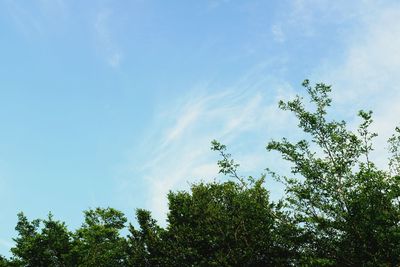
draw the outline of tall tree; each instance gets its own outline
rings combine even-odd
[[[329,96],[331,87],[321,83],[312,87],[307,79],[303,84],[306,89],[315,108],[313,111],[308,110],[299,96],[291,101],[278,103],[281,109],[293,112],[299,121],[298,126],[310,137],[294,143],[285,138],[280,141],[270,141],[266,149],[280,152],[283,158],[292,163],[292,177],[282,177],[270,172],[286,185],[287,206],[305,238],[301,248],[303,260],[309,264],[322,265],[349,266],[398,266],[400,258],[400,209],[399,205],[400,187],[398,174],[392,175],[387,171],[379,170],[371,160],[370,153],[373,149],[371,141],[377,135],[369,130],[372,120],[372,112],[359,111],[361,122],[356,133],[349,130],[344,121],[328,120],[327,109],[331,103]],[[391,140],[393,156],[391,166],[398,166],[397,148],[399,137],[393,136]]]

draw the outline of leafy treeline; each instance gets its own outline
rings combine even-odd
[[[226,147],[216,141],[212,141],[212,149],[220,153],[221,159],[218,163],[221,172],[232,177],[231,181],[193,184],[189,191],[170,192],[168,196],[169,210],[167,227],[160,227],[148,211],[140,209],[136,211],[138,227],[128,224],[124,214],[111,208],[89,210],[84,212],[85,218],[81,227],[75,231],[69,231],[64,222],[56,221],[51,214],[46,219],[29,221],[22,213],[18,214],[17,233],[11,259],[0,258],[0,266],[400,266],[400,129],[396,128],[395,134],[388,141],[390,156],[388,170],[381,170],[371,161],[372,141],[376,134],[370,132],[369,127],[372,123],[371,112],[359,111],[361,122],[356,132],[350,131],[344,121],[327,120],[327,108],[331,105],[330,86],[321,83],[311,87],[307,79],[303,84],[308,93],[314,108],[310,110],[305,107],[303,98],[297,96],[293,101],[279,103],[280,108],[294,113],[298,120],[298,125],[307,135],[307,139],[292,142],[285,138],[269,142],[266,149],[277,151],[292,164],[292,176],[281,176],[269,169],[267,173],[285,185],[286,194],[280,201],[274,202],[269,199],[269,193],[264,185],[265,175],[258,178],[240,176],[237,170],[238,166],[226,151]],[[120,231],[127,228],[128,236],[121,236]]]

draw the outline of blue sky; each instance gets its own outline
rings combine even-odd
[[[268,1],[250,0],[134,1],[0,0],[0,195],[1,211],[0,254],[6,254],[12,244],[17,212],[23,211],[31,218],[43,218],[51,210],[58,219],[65,220],[72,229],[82,223],[82,211],[91,207],[111,206],[124,211],[132,221],[134,209],[140,207],[150,209],[161,222],[165,219],[167,191],[188,188],[189,183],[202,180],[208,181],[217,177],[216,154],[210,151],[210,141],[215,138],[226,144],[239,163],[243,174],[259,175],[266,168],[287,169],[276,154],[265,152],[265,145],[270,139],[285,136],[295,139],[301,137],[291,116],[278,110],[276,101],[304,93],[299,85],[306,77],[316,82],[323,81],[334,86],[334,114],[348,120],[351,126],[358,122],[353,116],[359,108],[374,109],[376,119],[374,128],[381,135],[377,140],[376,158],[383,166],[385,141],[400,120],[400,5],[395,1],[358,1],[296,0]],[[282,194],[281,186],[267,179],[267,185],[275,198]]]

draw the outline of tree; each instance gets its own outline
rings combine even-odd
[[[73,251],[71,252],[72,266],[126,266],[127,258],[127,246],[125,238],[121,237],[119,232],[124,228],[127,220],[123,213],[112,208],[95,208],[84,212],[85,216],[85,221],[82,226],[73,235]]]
[[[70,241],[71,235],[67,229],[65,223],[53,220],[51,212],[46,220],[41,220],[37,219],[30,222],[23,213],[19,213],[16,229],[18,233],[18,237],[13,240],[17,243],[11,250],[14,256],[13,263],[18,266],[69,266],[68,261],[68,257],[71,247]]]
[[[47,219],[29,221],[23,213],[18,214],[16,245],[11,250],[13,256],[10,260],[0,257],[0,266],[208,266],[400,266],[400,128],[396,128],[394,133],[388,141],[390,156],[388,170],[380,170],[371,160],[372,142],[376,134],[370,131],[372,112],[359,111],[360,125],[356,131],[349,130],[345,122],[328,119],[328,110],[332,101],[329,95],[331,87],[321,83],[312,87],[307,79],[303,84],[310,98],[312,107],[307,109],[303,98],[298,96],[293,100],[279,103],[280,108],[294,113],[298,120],[298,127],[307,134],[307,138],[293,143],[286,138],[269,142],[266,149],[279,152],[283,158],[292,164],[291,176],[282,176],[268,169],[271,176],[284,183],[286,192],[282,199],[274,202],[269,199],[269,192],[264,183],[266,175],[262,174],[260,178],[244,177],[239,174],[239,166],[226,151],[226,146],[213,140],[211,149],[218,152],[221,158],[217,163],[222,174],[229,176],[229,180],[222,182],[202,182],[191,185],[190,190],[168,193],[167,227],[160,227],[148,211],[141,209],[135,210],[138,226],[128,225],[128,237],[121,236],[120,231],[126,228],[127,219],[123,213],[111,208],[98,208],[84,212],[86,221],[72,234],[63,222],[54,220],[50,213]]]
[[[269,201],[268,193],[262,185],[261,179],[249,188],[244,188],[238,184],[231,181],[223,183],[202,183],[192,186],[191,193],[185,192],[170,193],[168,197],[170,208],[168,219],[168,234],[173,245],[170,250],[173,267],[186,263],[190,266],[245,266],[276,265],[283,259],[283,255],[276,243],[275,232],[276,223],[273,213],[274,206]]]
[[[0,267],[4,267],[15,266],[11,261],[2,256],[0,256]]]
[[[130,235],[128,236],[129,256],[129,266],[167,266],[168,259],[167,258],[168,241],[165,235],[166,230],[157,225],[157,221],[153,219],[149,211],[142,209],[138,209],[136,212],[136,217],[139,225],[139,229],[137,229],[130,223],[129,229]]]
[[[111,208],[95,208],[97,209],[85,211],[85,221],[83,225],[73,233],[69,232],[64,222],[54,220],[51,213],[46,220],[37,219],[30,222],[23,213],[18,213],[18,222],[16,228],[18,235],[14,240],[16,244],[11,250],[13,256],[10,261],[0,257],[0,266],[52,266],[56,267],[69,266],[128,266],[127,258],[128,258],[127,244],[125,238],[120,236],[119,231],[125,227],[126,219],[123,213]]]
[[[138,230],[131,226],[130,231],[131,257],[136,266],[286,266],[291,262],[293,249],[283,238],[282,224],[287,228],[286,224],[281,223],[285,216],[279,211],[280,207],[269,201],[269,194],[264,185],[264,176],[258,179],[240,177],[237,172],[237,165],[226,152],[226,147],[213,140],[212,149],[220,152],[222,158],[218,163],[221,173],[226,174],[239,180],[237,181],[217,182],[193,184],[189,191],[169,192],[168,197],[169,208],[168,217],[168,226],[164,229],[159,227],[148,211],[138,209],[137,214],[139,225]]]
[[[303,84],[309,94],[311,102],[315,107],[315,111],[310,111],[305,108],[302,97],[297,96],[293,101],[278,103],[281,109],[293,112],[299,121],[298,127],[310,136],[310,142],[304,139],[293,143],[284,138],[280,141],[270,141],[266,149],[280,152],[283,158],[292,163],[292,177],[280,176],[272,172],[275,177],[286,185],[286,203],[293,219],[304,236],[304,242],[300,245],[301,261],[308,264],[340,266],[397,266],[400,261],[400,230],[399,226],[400,214],[399,204],[400,186],[398,172],[392,175],[387,171],[379,170],[370,159],[370,153],[373,149],[371,141],[377,135],[368,131],[372,121],[372,112],[359,111],[359,116],[362,121],[356,133],[348,130],[345,121],[327,120],[327,109],[331,103],[329,95],[331,87],[321,83],[312,88],[307,79]],[[397,172],[399,136],[393,136],[390,140],[392,154],[391,165]]]

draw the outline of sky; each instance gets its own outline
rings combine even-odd
[[[30,219],[45,218],[50,211],[72,229],[80,226],[83,220],[82,211],[90,208],[110,206],[123,211],[132,222],[136,208],[147,208],[161,224],[165,224],[167,205],[166,194],[171,190],[186,190],[195,182],[229,179],[218,174],[218,155],[209,149],[211,140],[216,139],[225,144],[240,166],[239,173],[257,177],[268,168],[286,171],[289,167],[278,155],[264,150],[268,141],[285,136],[294,141],[305,136],[297,129],[295,117],[278,109],[277,102],[281,99],[288,100],[297,94],[305,95],[300,83],[307,78],[313,83],[324,82],[333,86],[331,116],[348,121],[351,128],[360,123],[355,115],[359,109],[373,110],[375,121],[372,127],[380,135],[376,140],[375,158],[382,167],[386,164],[385,141],[400,122],[400,7],[399,1],[339,0],[274,0],[198,0],[178,1],[126,0],[118,1],[96,0],[91,1],[63,0],[0,0],[0,254],[9,255],[18,212],[23,211]],[[267,177],[266,184],[275,200],[283,195],[282,186]]]

